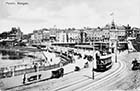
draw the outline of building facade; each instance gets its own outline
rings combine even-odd
[[[66,30],[60,30],[60,31],[56,33],[56,42],[61,43],[67,43],[68,41],[68,35]]]
[[[102,28],[98,29],[100,28],[92,28],[87,30],[86,31],[87,35],[86,42],[91,42],[104,41],[109,41],[110,36],[109,32],[110,31]]]
[[[68,36],[68,42],[71,43],[79,43],[80,41],[80,31],[76,29],[77,30],[71,30],[67,32]]]

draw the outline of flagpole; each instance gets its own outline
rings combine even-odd
[[[113,11],[110,15],[112,17],[113,23],[114,21],[114,13]]]

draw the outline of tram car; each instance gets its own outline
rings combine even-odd
[[[95,65],[97,67],[93,67],[93,70],[98,72],[102,72],[106,71],[112,67],[112,55],[111,54],[107,54],[98,56],[99,55],[95,54],[94,61],[96,62]]]

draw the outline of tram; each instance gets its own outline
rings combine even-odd
[[[78,45],[74,45],[74,55],[80,55],[80,54],[82,55],[84,59],[88,59],[89,62],[94,61],[95,67],[93,67],[94,72],[95,71],[102,72],[106,71],[111,68],[113,64],[112,63],[112,55],[109,51],[109,42],[94,42],[93,45],[89,45],[85,44],[81,45],[83,44]],[[93,54],[94,54],[96,49],[100,50],[100,51],[99,55],[100,54],[98,58],[94,56],[93,58]]]
[[[86,53],[85,56],[91,57],[92,56],[94,64],[93,70],[98,72],[102,72],[106,71],[111,68],[113,64],[112,63],[112,55],[110,51],[109,53],[109,45],[108,47],[109,43],[99,42],[97,44],[96,42],[93,46],[89,45],[77,45],[74,47],[81,49],[85,49],[93,52],[89,53]],[[94,53],[94,57],[93,54],[92,53]]]
[[[112,67],[112,55],[110,54],[100,55],[100,56],[95,53],[95,56],[93,62],[94,60],[94,63],[95,67],[94,65],[93,70],[98,72],[102,72],[106,71]]]

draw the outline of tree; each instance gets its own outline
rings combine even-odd
[[[2,39],[6,39],[8,37],[9,33],[5,32],[4,31],[1,35]]]
[[[10,32],[10,34],[15,34],[18,30],[14,27],[13,26]]]

